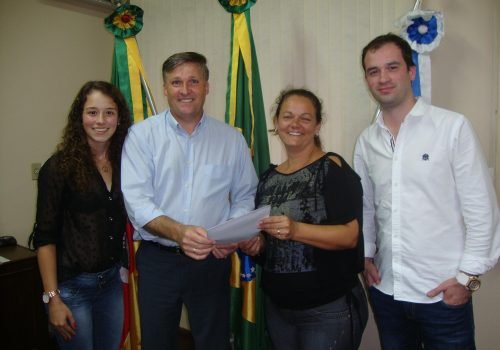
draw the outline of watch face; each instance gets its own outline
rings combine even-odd
[[[49,295],[47,293],[43,293],[42,298],[42,299],[45,304],[49,303],[50,299]]]
[[[478,290],[480,287],[481,283],[479,279],[471,279],[468,284],[467,287],[469,290],[474,291]]]

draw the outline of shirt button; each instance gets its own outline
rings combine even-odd
[[[110,195],[108,198],[111,202],[113,199]]]
[[[108,217],[109,221],[113,221],[113,217]]]
[[[112,236],[108,236],[110,240],[113,240],[115,238]]]

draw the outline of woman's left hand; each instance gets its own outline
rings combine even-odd
[[[264,219],[259,223],[258,227],[270,235],[278,239],[283,240],[288,240],[293,239],[294,229],[297,223],[284,215],[279,216],[270,216]]]

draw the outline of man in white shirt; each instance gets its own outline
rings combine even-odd
[[[365,275],[383,349],[414,349],[421,344],[430,349],[475,349],[474,324],[471,295],[480,285],[479,276],[493,267],[498,259],[498,239],[494,239],[498,232],[498,205],[488,168],[476,136],[468,120],[462,115],[427,104],[423,99],[415,99],[410,84],[417,74],[409,44],[398,36],[390,33],[375,38],[363,49],[362,63],[368,88],[380,107],[381,112],[373,124],[361,134],[355,149],[354,166],[362,180],[364,196]]]

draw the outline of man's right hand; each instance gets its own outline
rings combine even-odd
[[[378,270],[374,263],[373,258],[365,258],[365,268],[363,273],[365,281],[367,285],[368,286],[372,286],[373,284],[377,284],[377,286],[380,282],[380,275]]]
[[[185,225],[178,222],[165,215],[160,215],[149,222],[143,227],[150,233],[176,242],[184,252],[188,256],[196,260],[203,260],[211,253],[215,246],[215,241],[209,239],[207,231],[203,227],[191,225]]]
[[[204,228],[198,226],[186,225],[182,225],[180,237],[178,241],[179,245],[186,255],[196,260],[203,260],[212,252],[215,247],[216,242],[208,238],[208,234]]]

